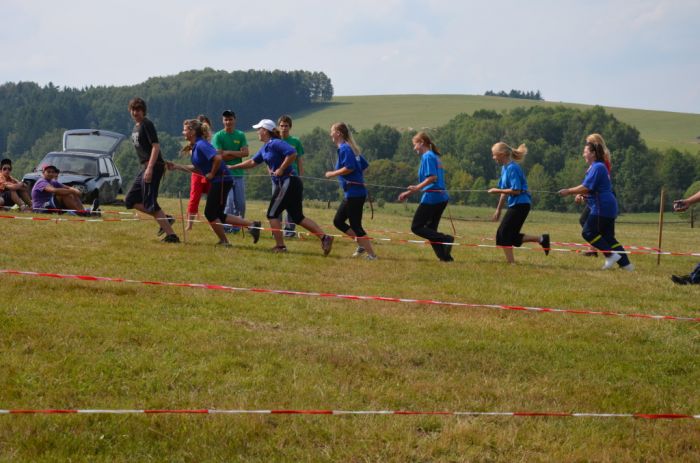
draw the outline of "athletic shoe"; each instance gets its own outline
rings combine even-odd
[[[96,212],[101,210],[100,207],[100,205],[99,198],[95,198],[95,199],[92,204],[91,208],[91,212]]]
[[[259,221],[254,221],[251,227],[248,228],[248,229],[250,233],[253,238],[253,243],[256,244],[259,240],[261,232],[261,222]]]
[[[175,234],[169,234],[171,235],[167,235],[160,241],[167,243],[180,243],[180,241],[179,237]]]
[[[231,243],[222,241],[219,242],[215,244],[217,245],[215,246],[220,247],[227,248],[232,247]]]
[[[541,239],[540,244],[544,250],[545,256],[549,255],[550,249],[550,235],[548,234],[543,234]]]
[[[613,253],[609,255],[611,256],[606,257],[604,265],[602,267],[603,270],[607,270],[612,268],[616,262],[617,263],[621,258],[621,254]]]
[[[671,278],[674,283],[680,285],[687,285],[692,283],[689,275],[677,276],[679,275],[672,275]]]
[[[454,260],[451,255],[451,252],[453,247],[452,243],[454,243],[454,237],[448,235],[448,236],[443,245],[444,259],[442,260],[447,261],[454,261]]]
[[[321,244],[323,251],[324,256],[327,256],[331,251],[332,246],[334,239],[334,237],[330,235],[324,235],[321,240]]]
[[[586,251],[583,255],[587,257],[598,257],[598,253],[596,251],[592,251]]]
[[[171,226],[172,225],[176,222],[175,221],[174,217],[170,215],[166,215],[167,220]],[[165,230],[161,227],[160,227],[157,233],[157,236],[160,236],[165,233]]]
[[[622,266],[621,269],[625,270],[629,272],[630,272],[634,271],[635,267],[633,263],[631,263],[625,266]]]
[[[357,247],[353,254],[352,253],[352,257],[359,257],[366,253],[366,249],[361,246],[357,246]]]
[[[275,246],[270,250],[274,253],[286,253],[287,251],[287,247],[283,245],[279,246]]]
[[[18,204],[14,204],[10,209],[12,211],[19,211],[20,207]]]
[[[365,257],[366,260],[371,261],[379,259],[377,255],[371,255],[367,254]]]

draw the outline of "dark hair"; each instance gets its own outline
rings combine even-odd
[[[130,110],[139,110],[139,109],[143,110],[144,114],[144,116],[147,112],[147,106],[145,102],[142,98],[138,97],[134,97],[129,101],[128,108]]]
[[[236,115],[234,111],[230,110],[224,110],[222,113],[222,117],[231,117],[235,119],[236,119]]]
[[[285,122],[289,124],[290,128],[292,127],[292,117],[286,114],[281,116],[280,116],[277,122],[278,125],[282,123],[283,122]]]
[[[9,158],[5,158],[0,161],[0,167],[5,165],[9,165],[12,166],[12,162]]]
[[[270,134],[271,138],[276,139],[281,139],[281,134],[277,128],[276,128],[271,131],[269,129],[268,131]]]

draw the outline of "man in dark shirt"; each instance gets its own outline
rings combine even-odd
[[[146,117],[147,109],[145,101],[140,98],[132,98],[128,106],[131,116],[135,123],[132,133],[132,140],[141,164],[141,169],[125,198],[126,209],[134,209],[152,216],[158,223],[160,227],[158,234],[167,233],[162,241],[170,243],[179,243],[179,239],[172,229],[173,217],[165,214],[157,202],[159,185],[165,169],[165,164],[161,154],[156,130],[154,124]]]

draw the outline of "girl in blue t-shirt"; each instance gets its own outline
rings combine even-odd
[[[334,170],[325,173],[326,178],[338,177],[339,183],[344,193],[344,199],[337,210],[334,220],[334,226],[347,235],[356,239],[358,246],[353,256],[357,257],[365,253],[368,260],[373,260],[377,258],[370,241],[362,226],[362,219],[363,209],[368,193],[365,185],[363,172],[368,166],[368,162],[360,155],[360,150],[345,123],[340,122],[332,125],[330,131],[330,135],[333,142],[337,147],[338,158]]]
[[[315,222],[303,214],[303,184],[291,165],[297,156],[296,149],[280,139],[280,133],[274,121],[268,119],[264,119],[252,127],[257,130],[259,140],[264,144],[254,157],[235,165],[236,169],[250,169],[264,162],[267,166],[273,183],[273,194],[267,211],[267,215],[276,244],[272,249],[273,252],[282,253],[288,251],[285,244],[281,219],[282,212],[286,211],[293,222],[303,227],[320,239],[324,257],[330,253],[334,237],[326,234]]]
[[[498,188],[490,188],[487,193],[500,195],[498,204],[492,220],[498,222],[503,205],[507,202],[507,211],[500,224],[496,236],[496,244],[503,249],[507,262],[512,265],[514,261],[513,247],[520,247],[523,242],[538,242],[543,248],[546,256],[550,252],[550,238],[548,234],[538,236],[522,234],[521,229],[529,213],[531,206],[531,198],[524,173],[518,162],[521,162],[527,153],[527,147],[522,143],[516,150],[502,141],[493,145],[492,150],[492,158],[502,166]]]
[[[414,215],[411,229],[413,233],[424,238],[429,241],[437,257],[444,262],[450,262],[454,260],[451,254],[454,237],[437,231],[441,217],[448,203],[449,197],[446,190],[444,172],[438,149],[425,132],[418,132],[412,140],[414,151],[421,156],[421,162],[418,173],[419,181],[418,185],[411,185],[407,187],[407,191],[401,193],[398,197],[399,201],[403,201],[416,192],[423,192],[419,205]]]
[[[602,269],[606,270],[612,268],[616,263],[622,268],[628,271],[634,270],[634,266],[630,261],[623,247],[615,238],[615,220],[618,214],[618,204],[612,189],[609,172],[605,164],[605,150],[603,144],[593,141],[587,141],[584,148],[583,157],[589,166],[582,184],[572,188],[566,188],[559,191],[560,196],[575,195],[585,195],[590,213],[583,226],[582,235],[587,242],[602,251],[606,258]]]
[[[166,165],[169,170],[178,170],[203,176],[210,183],[204,214],[212,229],[219,239],[218,245],[228,247],[230,245],[224,231],[223,224],[248,227],[255,244],[260,237],[261,222],[253,222],[234,215],[225,214],[225,200],[232,185],[232,177],[217,150],[206,140],[202,122],[196,119],[190,119],[183,122],[183,135],[191,146],[191,165],[182,165],[167,161]]]

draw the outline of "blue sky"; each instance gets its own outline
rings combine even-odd
[[[175,74],[183,70],[210,68],[227,70],[268,69],[324,71],[331,79],[337,95],[412,94],[482,94],[487,90],[540,90],[546,100],[684,112],[700,113],[700,0],[484,1],[410,0],[301,0],[245,2],[235,0],[181,1],[2,0],[4,24],[0,31],[0,82],[31,81],[80,88],[87,85],[123,85],[141,82],[149,77]]]

